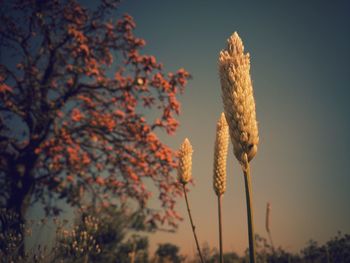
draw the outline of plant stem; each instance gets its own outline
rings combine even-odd
[[[197,249],[201,262],[201,263],[205,263],[204,262],[199,245],[195,229],[195,225],[194,225],[190,209],[188,200],[186,191],[185,184],[182,184],[185,197],[186,204],[189,217],[192,229],[196,244]]]
[[[269,238],[272,250],[273,255],[275,252],[274,246],[271,233],[270,231],[267,231]]]
[[[249,251],[250,263],[256,263],[255,244],[254,228],[253,217],[252,194],[252,190],[250,172],[250,166],[248,161],[246,167],[242,166],[244,175],[245,185],[246,197],[247,209],[248,227],[249,247]]]
[[[221,207],[222,199],[222,195],[218,195],[218,212],[219,228],[219,240],[220,254],[220,258],[219,262],[222,263],[223,263],[223,250],[222,233],[222,222]]]
[[[326,253],[327,263],[331,263],[329,251],[327,246],[325,246]]]

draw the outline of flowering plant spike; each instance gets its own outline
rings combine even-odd
[[[217,195],[223,195],[226,190],[226,165],[228,145],[229,134],[228,127],[224,113],[222,113],[220,118],[217,124],[216,133],[216,137],[214,153],[214,169],[213,174],[214,172],[213,184],[214,190]]]
[[[230,135],[234,149],[234,154],[241,164],[245,164],[247,159],[251,162],[257,151],[257,147],[259,140],[257,123],[256,118],[255,103],[253,93],[252,83],[250,75],[250,57],[249,53],[244,53],[244,47],[242,41],[236,32],[227,40],[227,48],[221,51],[219,57],[219,71],[225,115],[229,126]]]
[[[192,155],[193,151],[192,146],[189,140],[186,138],[180,148],[179,153],[178,175],[179,180],[182,184],[186,184],[191,180],[192,174]]]

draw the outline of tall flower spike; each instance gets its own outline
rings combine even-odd
[[[226,165],[228,145],[229,134],[228,127],[224,113],[222,113],[220,118],[217,124],[216,133],[216,137],[214,153],[214,171],[213,185],[215,193],[219,196],[223,194],[226,190]]]
[[[244,47],[242,41],[236,32],[227,40],[227,48],[220,52],[219,61],[219,71],[225,115],[229,126],[230,135],[234,150],[234,154],[241,164],[246,164],[246,160],[251,161],[257,152],[257,146],[259,141],[257,121],[256,122],[255,100],[254,102],[252,83],[250,75],[250,58],[249,53],[244,54]]]
[[[179,153],[178,175],[179,180],[182,184],[186,184],[191,180],[192,174],[192,155],[193,151],[192,146],[189,140],[186,138],[180,148]]]

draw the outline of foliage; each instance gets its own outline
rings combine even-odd
[[[294,253],[287,251],[281,247],[273,250],[268,241],[263,236],[256,235],[257,262],[262,263],[328,263],[332,262],[343,263],[350,262],[350,235],[339,232],[336,236],[332,238],[323,245],[319,245],[316,241],[310,240],[305,247],[301,249],[300,253]],[[206,262],[214,263],[219,262],[219,254],[216,248],[211,248],[206,242],[202,247],[202,252]],[[224,253],[224,262],[226,263],[230,262],[239,263],[249,263],[248,249],[246,249],[244,256],[239,256],[234,252],[228,252]],[[188,261],[194,263],[200,262],[199,256],[195,256],[194,260]]]
[[[0,214],[0,224],[1,228],[0,237],[0,259],[6,258],[5,262],[10,261],[8,262],[14,261],[17,257],[19,248],[22,246],[24,241],[21,234],[17,231],[11,226],[14,222],[18,221],[18,214],[14,213],[15,212],[4,210],[6,209],[1,209]],[[21,231],[19,232],[24,233],[25,231],[25,227],[23,224],[20,225]]]
[[[133,262],[140,263],[144,263],[148,262],[148,249],[149,245],[148,240],[146,237],[137,235],[133,235],[132,237],[128,239],[128,241],[122,244],[119,249],[116,257],[113,262],[118,261],[116,262],[126,263]]]
[[[107,207],[134,199],[141,209],[146,208],[151,194],[144,182],[152,182],[158,190],[162,209],[147,210],[147,221],[154,223],[166,223],[173,227],[180,218],[174,208],[176,197],[181,196],[181,190],[171,172],[176,166],[174,151],[160,141],[155,132],[160,129],[171,135],[175,132],[178,123],[174,116],[181,112],[177,95],[183,91],[190,76],[185,70],[181,69],[174,73],[164,73],[162,64],[153,56],[140,54],[140,49],[145,46],[145,41],[135,36],[133,32],[136,26],[132,17],[126,14],[115,21],[114,17],[117,12],[118,0],[102,0],[87,7],[74,0],[52,0],[48,1],[20,0],[14,1],[1,1],[0,22],[0,48],[1,52],[0,75],[0,178],[1,189],[0,205],[19,214],[22,224],[29,204],[40,201],[44,204],[47,214],[58,214],[60,210],[51,199],[56,198],[62,199],[74,206],[90,203]],[[145,117],[145,109],[155,110],[158,115],[154,119]]]
[[[178,254],[180,249],[179,248],[179,247],[173,244],[169,243],[163,243],[165,244],[160,244],[159,243],[158,248],[156,251],[157,262],[162,263],[169,262],[178,263],[182,262],[182,257]]]
[[[148,238],[139,234],[141,230],[149,230],[146,228],[140,228],[140,212],[133,212],[125,208],[119,209],[114,207],[102,208],[97,209],[93,207],[89,207],[80,210],[77,214],[73,225],[68,224],[67,220],[62,221],[56,218],[53,221],[56,232],[56,236],[52,245],[46,239],[44,244],[33,246],[27,249],[24,254],[20,254],[19,250],[21,239],[9,232],[9,229],[0,235],[0,262],[97,262],[130,262],[130,258],[133,256],[136,262],[148,262]],[[45,220],[41,220],[36,223],[42,227],[50,228],[50,223]],[[27,233],[31,234],[36,224],[28,224],[25,228]],[[2,220],[11,220],[18,214],[9,214]],[[131,231],[135,234],[130,235]]]
[[[121,209],[110,207],[96,210],[93,206],[81,211],[77,218],[73,231],[68,231],[68,233],[72,233],[76,236],[67,239],[67,235],[63,235],[58,236],[59,248],[70,248],[63,250],[61,249],[59,254],[63,259],[68,258],[87,258],[89,262],[129,262],[131,257],[137,258],[140,263],[148,260],[148,239],[138,234],[134,234],[126,240],[127,236],[130,235],[130,231],[140,231],[140,225],[138,212],[130,212],[125,207]],[[66,229],[63,233],[67,233]]]
[[[148,239],[145,237],[138,234],[141,231],[152,231],[144,223],[142,211],[131,212],[127,207],[123,207],[120,209],[113,207],[95,209],[93,206],[88,209],[86,209],[80,214],[81,219],[79,222],[93,214],[95,218],[98,218],[99,224],[99,230],[95,233],[94,237],[101,248],[100,253],[92,253],[90,257],[90,262],[115,262],[116,260],[120,262],[130,261],[130,255],[142,262],[148,259],[148,255],[147,251],[148,247]],[[130,232],[134,232],[136,233],[130,236]]]
[[[54,263],[63,262],[73,263],[90,262],[126,262],[144,263],[151,262],[157,263],[174,262],[200,262],[198,256],[193,259],[181,255],[179,246],[169,243],[159,244],[153,259],[149,259],[149,247],[148,238],[137,233],[128,236],[126,232],[134,229],[133,221],[137,220],[134,213],[128,214],[118,209],[113,210],[92,212],[88,215],[86,211],[79,214],[73,227],[68,227],[67,222],[55,221],[57,229],[57,239],[52,247],[41,246],[35,247],[27,252],[24,256],[18,254],[18,240],[12,236],[0,234],[0,245],[8,244],[6,251],[0,248],[0,262]],[[312,240],[298,253],[291,253],[280,247],[273,251],[265,238],[257,236],[257,261],[263,263],[327,263],[331,262],[344,263],[349,262],[350,248],[350,235],[340,233],[322,245]],[[217,249],[211,248],[206,242],[202,248],[206,263],[213,263],[219,262],[219,255]],[[239,256],[234,252],[225,252],[224,257],[224,263],[249,263],[248,255]],[[108,214],[114,214],[114,221],[109,221]],[[109,233],[103,230],[105,225],[109,225]],[[44,219],[38,224],[46,224]],[[11,219],[12,215],[8,214],[7,219]]]
[[[339,231],[338,234],[326,243],[325,250],[326,252],[333,261],[334,262],[350,262],[350,235],[348,234],[343,234]]]

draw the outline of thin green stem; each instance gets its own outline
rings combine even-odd
[[[222,194],[218,195],[218,212],[219,228],[219,242],[220,254],[220,258],[219,262],[222,263],[223,263],[223,250],[222,233],[222,219],[221,210],[222,198]]]
[[[254,218],[253,214],[252,197],[252,190],[250,172],[250,166],[248,161],[246,167],[243,167],[243,169],[245,184],[246,198],[247,208],[248,226],[249,246],[249,251],[250,263],[255,263],[256,261],[255,246],[254,226],[253,219]]]
[[[191,213],[187,196],[186,187],[185,189],[185,184],[182,184],[183,188],[183,190],[185,197],[186,204],[189,217],[193,233],[197,249],[201,262],[201,263],[205,263],[204,262],[201,251],[200,249],[198,240],[195,229],[195,225],[194,225]]]

